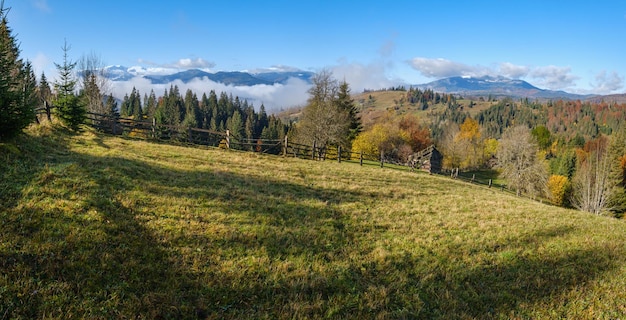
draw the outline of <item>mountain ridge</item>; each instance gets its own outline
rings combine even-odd
[[[292,79],[298,79],[310,84],[315,72],[300,70],[278,71],[274,70],[257,72],[241,71],[225,71],[211,72],[200,69],[190,69],[181,71],[177,69],[159,68],[147,68],[138,66],[126,67],[119,65],[105,67],[108,78],[113,81],[129,81],[137,77],[148,80],[153,84],[167,84],[179,80],[184,83],[188,83],[196,79],[204,79],[230,86],[246,86],[286,84]],[[421,84],[409,85],[423,90],[430,89],[437,92],[470,96],[485,96],[544,99],[595,100],[602,99],[604,95],[594,94],[582,95],[559,90],[541,89],[526,81],[518,79],[513,79],[501,76],[488,76],[476,77],[452,76]],[[621,96],[619,100],[626,100]]]
[[[512,79],[500,76],[495,77],[491,76],[475,77],[470,77],[454,76],[433,81],[428,83],[416,85],[415,86],[421,89],[429,89],[439,92],[467,95],[484,96],[488,95],[497,96],[520,97],[548,99],[560,98],[571,99],[586,99],[598,95],[583,95],[559,91],[545,89],[541,89],[523,80],[517,79]]]
[[[163,68],[124,67],[119,65],[109,66],[105,68],[107,76],[111,81],[128,81],[134,78],[138,77],[149,80],[153,84],[166,84],[178,80],[184,83],[188,83],[196,79],[201,79],[205,78],[218,83],[235,86],[246,86],[265,85],[284,84],[292,78],[297,78],[304,81],[309,82],[314,73],[309,71],[280,71],[262,72],[254,73],[242,71],[226,71],[210,72],[199,69],[190,69],[181,71]]]

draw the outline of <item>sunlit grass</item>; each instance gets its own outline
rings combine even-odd
[[[0,147],[0,220],[3,224],[0,248],[0,318],[358,318],[624,318],[626,314],[626,225],[621,221],[550,206],[440,176],[334,161],[314,161],[198,147],[174,146],[100,135],[88,130],[75,137],[54,126],[32,127],[27,135]]]

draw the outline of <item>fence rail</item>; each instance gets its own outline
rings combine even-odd
[[[222,132],[205,129],[162,124],[157,124],[155,120],[149,121],[126,118],[87,112],[88,124],[100,131],[115,135],[126,135],[132,137],[153,140],[185,142],[190,144],[201,145],[280,155],[291,157],[324,161],[328,160],[342,162],[342,161],[383,167],[387,164],[397,169],[404,169],[412,171],[419,169],[419,159],[430,156],[434,149],[432,145],[414,155],[406,164],[390,158],[386,158],[384,154],[376,155],[344,150],[340,147],[332,147],[300,144],[289,141],[287,136],[283,139],[248,139],[231,135],[229,130]],[[485,180],[476,178],[475,174],[470,177],[459,174],[459,169],[449,171],[439,172],[430,172],[450,177],[454,179],[514,194],[516,193],[503,184],[495,184],[492,179]],[[44,114],[50,121],[53,107],[47,103],[43,107],[35,109],[37,116]],[[533,197],[527,197],[537,201],[550,203],[548,199]]]

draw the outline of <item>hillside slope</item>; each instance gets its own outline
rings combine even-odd
[[[0,236],[0,314],[4,318],[301,318],[622,318],[626,317],[626,224],[622,221],[554,207],[441,177],[349,163],[323,162],[221,150],[159,144],[102,135],[89,131],[73,137],[57,127],[35,127],[15,142],[0,144],[0,219],[3,224]]]

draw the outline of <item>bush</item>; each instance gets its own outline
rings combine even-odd
[[[571,183],[567,177],[562,175],[551,175],[548,180],[547,186],[551,200],[557,205],[561,206],[565,206],[569,205],[568,200],[570,196],[572,187]]]

